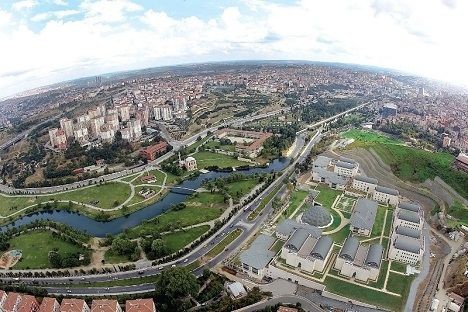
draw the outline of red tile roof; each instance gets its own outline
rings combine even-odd
[[[18,302],[21,301],[21,295],[17,293],[11,292],[10,292],[6,300],[3,305],[2,310],[4,312],[11,312],[18,308],[19,304],[17,305]]]
[[[87,306],[86,302],[84,300],[80,299],[64,299],[61,304],[60,311],[63,312],[79,312],[83,311],[84,306]]]
[[[39,312],[51,312],[55,311],[54,309],[58,303],[56,299],[54,298],[45,297],[42,301],[39,310]]]
[[[38,310],[39,309],[39,305],[35,297],[30,295],[23,295],[19,307],[18,312],[34,312]]]
[[[138,299],[136,300],[127,300],[126,303],[126,312],[152,312],[156,311],[154,304],[154,301],[151,299]]]
[[[93,300],[91,310],[91,312],[113,312],[118,311],[119,304],[118,304],[117,300],[112,300],[105,299],[101,300]]]

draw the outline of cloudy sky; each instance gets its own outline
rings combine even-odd
[[[0,97],[28,89],[65,80],[114,71],[162,65],[223,60],[282,59],[332,61],[383,66],[451,82],[468,85],[468,1],[463,0],[263,0],[20,0],[0,0]]]

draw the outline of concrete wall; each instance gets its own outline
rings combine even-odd
[[[268,270],[267,268],[266,276],[273,278],[281,278],[287,280],[289,280],[298,284],[301,285],[315,289],[321,291],[325,289],[325,286],[319,283],[303,277],[297,275],[287,271],[283,270],[272,265],[269,265]]]

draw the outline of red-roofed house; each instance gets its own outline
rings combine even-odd
[[[157,156],[163,153],[167,150],[168,145],[165,141],[161,141],[157,143],[157,144],[149,146],[140,151],[140,155],[144,158],[149,161],[155,160]]]
[[[7,298],[7,296],[6,292],[5,292],[2,290],[0,290],[0,312],[2,309],[3,305]]]
[[[60,310],[60,305],[56,299],[54,298],[45,297],[42,301],[39,310],[39,312],[59,312]]]
[[[90,312],[90,310],[88,306],[84,300],[80,299],[64,299],[61,304],[60,308],[60,312]]]
[[[155,304],[154,303],[153,299],[139,299],[135,300],[127,300],[126,303],[126,312],[156,312]]]
[[[39,304],[34,296],[28,295],[23,295],[19,306],[18,312],[36,312],[39,308]]]
[[[91,312],[122,312],[122,310],[117,300],[101,299],[103,300],[93,300],[91,310]]]
[[[7,297],[2,307],[2,312],[17,312],[21,301],[22,297],[20,294],[12,292],[10,292]]]

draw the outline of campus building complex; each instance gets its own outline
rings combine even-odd
[[[216,131],[216,137],[219,139],[229,139],[231,142],[236,143],[236,151],[245,157],[254,158],[258,157],[263,149],[263,144],[267,139],[273,135],[272,133],[264,132],[248,131],[226,128]]]
[[[356,203],[353,210],[350,221],[350,230],[360,235],[368,236],[371,234],[374,224],[377,212],[378,206],[376,202],[365,198],[359,198]]]
[[[355,278],[366,283],[369,280],[377,280],[379,274],[383,252],[383,247],[379,243],[368,245],[361,244],[357,238],[353,236],[349,236],[345,241],[335,262],[334,268],[338,270],[340,274],[350,278]]]

